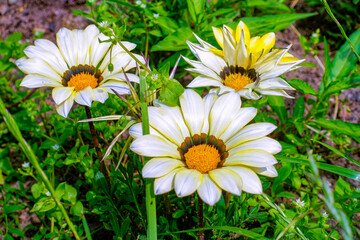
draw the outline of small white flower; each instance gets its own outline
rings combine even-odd
[[[46,196],[50,196],[51,194],[48,190],[45,194]]]
[[[136,5],[138,5],[142,4],[142,1],[138,0],[134,3],[136,3]]]
[[[56,144],[51,147],[55,150],[57,150],[61,147],[57,144]]]
[[[328,218],[328,215],[326,211],[325,210],[322,214],[324,218]]]
[[[295,203],[298,208],[301,208],[305,206],[305,202],[300,200],[300,198],[296,200]]]
[[[158,74],[153,74],[151,77],[152,80],[157,80],[158,78]]]
[[[30,166],[30,163],[28,162],[26,162],[21,165],[23,166],[21,167],[26,168]]]
[[[146,4],[141,4],[140,8],[141,7],[142,8],[146,8]]]
[[[102,22],[98,24],[102,27],[108,27],[109,26],[109,22],[107,21],[102,21]]]
[[[159,15],[158,13],[154,13],[153,17],[154,16],[156,19],[157,17],[158,19]]]

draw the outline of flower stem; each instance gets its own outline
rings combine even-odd
[[[201,198],[199,196],[198,198],[198,211],[197,215],[198,219],[198,228],[204,228],[203,211],[203,202]],[[199,230],[197,234],[198,235],[198,239],[200,240],[204,240],[205,239],[204,236],[204,232],[203,230]]]
[[[94,127],[94,125],[92,121],[90,121],[88,122],[92,138],[94,147],[96,151],[97,156],[100,164],[100,172],[104,175],[106,180],[108,183],[109,187],[111,186],[110,183],[110,179],[109,174],[106,168],[105,161],[106,160],[102,161],[102,154],[99,143],[97,138],[96,131]],[[88,119],[92,119],[92,115],[89,107],[87,106],[85,106],[86,114]]]
[[[7,111],[1,98],[0,99],[0,112],[4,120],[10,131],[17,140],[21,148],[32,165],[35,169],[48,190],[49,191],[57,206],[60,210],[65,220],[73,234],[76,240],[81,240],[74,226],[60,200],[56,197],[54,188],[53,187],[45,173],[41,168],[36,156],[28,144],[22,136],[22,135],[15,120],[12,118],[11,114]]]
[[[157,228],[156,205],[156,201],[154,191],[154,184],[153,179],[146,179],[146,200],[147,222],[148,225],[147,230],[147,239],[152,240],[157,240]],[[149,123],[148,110],[146,102],[146,80],[145,76],[141,74],[140,77],[140,97],[141,107],[142,121],[142,125],[143,135],[146,135],[150,133]],[[146,162],[149,158],[144,158]]]

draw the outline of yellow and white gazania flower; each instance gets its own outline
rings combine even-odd
[[[248,99],[258,99],[263,95],[273,95],[291,97],[283,90],[294,90],[286,81],[279,77],[283,73],[299,68],[297,65],[305,60],[299,60],[288,53],[290,46],[285,49],[273,50],[275,42],[275,33],[268,33],[261,37],[258,36],[250,38],[250,33],[248,28],[241,20],[235,31],[226,25],[221,29],[213,27],[213,32],[218,43],[222,49],[218,49],[196,36],[200,44],[195,44],[188,41],[188,45],[193,53],[200,61],[194,61],[184,57],[187,62],[195,68],[186,70],[200,74],[187,86],[192,88],[197,87],[213,86],[219,90],[219,94],[231,91],[236,91],[242,96]]]
[[[197,191],[202,200],[211,206],[219,201],[223,190],[239,196],[243,191],[255,194],[262,194],[262,184],[256,173],[271,177],[278,176],[274,166],[277,162],[273,155],[281,151],[281,146],[277,141],[265,136],[275,130],[276,126],[270,123],[255,123],[247,125],[256,115],[257,110],[253,107],[241,108],[241,101],[239,96],[235,91],[219,96],[214,93],[210,93],[203,99],[194,90],[188,89],[180,97],[180,107],[170,107],[164,104],[156,103],[156,107],[149,107],[150,135],[142,135],[141,122],[130,127],[130,133],[135,139],[130,148],[137,154],[153,158],[146,163],[142,171],[143,178],[155,178],[154,186],[155,194],[162,194],[170,191],[174,188],[177,196],[182,197],[187,196]]]
[[[108,97],[108,93],[113,93],[112,89],[121,94],[129,94],[130,90],[123,72],[135,67],[137,63],[117,44],[110,49],[111,43],[107,42],[100,43],[99,40],[103,41],[109,39],[105,35],[101,33],[95,25],[90,25],[84,30],[69,30],[65,28],[60,29],[56,36],[58,47],[49,40],[41,39],[35,41],[35,46],[29,46],[24,50],[26,57],[19,59],[16,63],[19,68],[27,74],[20,85],[28,88],[53,87],[52,95],[56,105],[57,112],[66,118],[75,100],[79,105],[91,106],[92,101],[98,101],[104,103]],[[127,49],[131,50],[135,48],[135,44],[127,42],[122,42]],[[126,74],[130,81],[138,82],[138,77],[133,74]],[[110,62],[110,56],[113,66],[113,70],[109,71],[108,66]],[[140,60],[142,56],[136,55]]]

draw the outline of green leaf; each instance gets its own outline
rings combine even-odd
[[[79,201],[77,201],[70,209],[70,213],[73,215],[81,217],[83,212],[83,204]]]
[[[35,212],[45,212],[50,210],[56,207],[56,204],[52,198],[48,197],[44,197],[40,199],[34,204],[34,205],[32,210],[30,211]]]
[[[179,105],[179,99],[180,95],[184,92],[184,88],[178,81],[170,78],[166,85],[162,88],[159,98],[160,101],[166,103],[167,105],[174,106]]]
[[[8,232],[9,230],[9,233],[19,236],[25,238],[25,236],[23,232],[23,231],[20,230],[20,229],[9,227]]]
[[[173,232],[168,232],[160,234],[158,235],[171,235],[181,233],[195,232],[201,230],[218,230],[236,233],[241,235],[244,236],[248,237],[252,239],[261,240],[269,240],[269,238],[267,238],[257,233],[245,229],[237,228],[239,227],[223,226],[212,226],[208,227],[205,227],[200,229],[198,228],[194,229],[190,229],[181,231]]]
[[[122,237],[123,238],[127,233],[129,229],[131,222],[130,217],[129,219],[129,215],[122,223],[121,225],[120,232],[120,237]]]
[[[313,140],[316,142],[331,150],[338,155],[350,161],[359,166],[360,166],[360,162],[357,161],[344,153],[337,149],[333,147],[319,141]]]
[[[108,192],[108,188],[109,188],[106,180],[103,174],[99,171],[95,174],[95,181],[97,188],[101,191]]]
[[[55,191],[56,196],[60,199],[62,199],[69,202],[74,203],[76,202],[77,190],[73,187],[65,182],[63,182],[58,185]]]
[[[356,141],[360,143],[360,125],[341,121],[339,120],[334,120],[321,118],[313,121],[314,122],[322,127],[326,128],[333,131],[337,134],[344,134],[349,136],[356,140]]]
[[[272,189],[271,188],[271,193],[274,194],[275,194],[277,189],[279,185],[287,179],[291,173],[292,167],[290,164],[288,164],[284,166],[278,171],[278,176],[275,178]]]
[[[195,24],[198,23],[199,23],[203,16],[204,12],[205,0],[187,0],[188,9],[190,14],[190,16],[192,20]]]
[[[36,183],[32,185],[31,190],[32,193],[34,198],[36,199],[39,198],[44,190],[44,186],[40,183]]]
[[[331,63],[330,74],[330,78],[328,84],[333,81],[342,81],[342,79],[348,76],[354,68],[357,61],[357,59],[347,42],[345,42],[337,52]],[[360,29],[358,29],[358,30],[351,34],[349,38],[356,52],[360,52]]]
[[[192,34],[192,30],[188,27],[184,27],[178,29],[173,33],[169,35],[164,39],[158,42],[156,45],[152,46],[151,50],[152,52],[159,51],[177,51],[185,49],[189,48],[188,47],[186,43],[186,40],[190,39],[193,35]]]
[[[4,205],[3,208],[3,214],[8,214],[12,212],[17,211],[21,209],[25,208],[25,206],[15,205]]]
[[[311,85],[304,81],[299,79],[291,79],[293,80],[289,80],[288,83],[297,90],[306,95],[311,95],[316,96],[317,94],[316,92]]]
[[[241,18],[241,20],[245,22],[251,32],[252,36],[265,34],[266,33],[279,31],[288,27],[292,24],[297,20],[309,17],[316,15],[316,13],[294,13],[290,14],[267,15],[259,17],[249,17]],[[233,22],[235,23],[229,24],[230,27],[235,28],[238,22]]]
[[[324,91],[325,91],[326,87],[327,86],[329,82],[329,78],[331,65],[329,52],[329,48],[326,37],[324,37],[324,54],[325,70],[322,81],[319,87],[319,96],[322,96]],[[322,100],[321,97],[320,100]]]
[[[352,192],[350,184],[342,179],[340,176],[339,178],[335,185],[335,196],[336,198],[343,197],[345,195],[350,195]]]
[[[305,109],[305,104],[303,96],[300,96],[297,101],[296,106],[295,104],[293,115],[294,119],[299,119],[303,117]]]
[[[179,218],[185,214],[185,211],[181,209],[179,209],[175,211],[172,215],[172,216],[174,219],[178,219]]]
[[[360,172],[350,169],[345,168],[330,164],[316,162],[316,166],[320,169],[334,173],[343,176],[359,181],[360,181]],[[276,155],[277,159],[282,162],[293,163],[310,166],[310,162],[307,160],[292,157],[288,157],[281,155]]]
[[[287,117],[287,112],[285,108],[284,97],[280,96],[267,96],[269,104],[271,107],[277,114],[279,118],[281,123],[284,124]]]
[[[328,96],[334,94],[340,94],[342,90],[346,90],[351,88],[355,88],[359,86],[360,84],[360,75],[358,74],[354,74],[349,77],[344,77],[342,80],[336,81],[331,82],[327,88],[325,90],[323,94],[324,96]]]

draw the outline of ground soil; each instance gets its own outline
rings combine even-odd
[[[34,38],[35,32],[40,31],[44,32],[42,37],[51,40],[55,42],[55,33],[62,27],[66,27],[70,29],[83,28],[90,24],[89,21],[80,16],[74,16],[71,10],[74,9],[89,11],[88,7],[84,6],[85,0],[60,0],[56,1],[38,0],[0,0],[0,36],[4,39],[10,34],[17,31],[22,32],[23,36],[31,42]],[[317,90],[322,78],[323,70],[319,61],[323,64],[324,60],[323,53],[323,46],[318,45],[318,56],[315,58],[311,53],[305,54],[298,37],[297,32],[308,37],[312,32],[305,26],[309,26],[315,19],[308,18],[306,24],[302,21],[300,25],[295,24],[294,27],[290,27],[276,34],[277,39],[276,44],[277,47],[285,47],[292,43],[290,52],[295,56],[299,58],[305,58],[307,62],[312,62],[319,66],[310,68],[306,67],[301,68],[295,72],[291,72],[286,75],[287,79],[296,78],[307,82]],[[359,123],[360,119],[360,89],[356,88],[342,92],[337,103],[334,98],[330,100],[329,118],[337,119],[353,123]],[[38,225],[40,221],[35,214],[29,213],[29,209],[24,209],[19,218],[20,223],[24,227],[30,223]],[[330,159],[332,164],[354,169],[360,172],[360,169],[341,158]],[[329,179],[331,184],[334,184],[338,176],[327,173],[322,173]],[[295,104],[295,100],[286,100],[287,107],[291,108]],[[356,159],[360,159],[359,150],[351,156]],[[349,181],[354,186],[360,186],[358,181]],[[298,93],[292,92],[291,95],[298,97]],[[334,114],[335,107],[339,110]],[[352,146],[359,147],[354,142]],[[318,17],[315,21],[322,21]],[[331,56],[335,53],[331,51]]]

